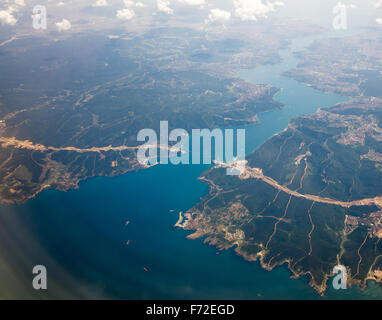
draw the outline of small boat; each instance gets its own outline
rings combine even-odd
[[[145,267],[142,269],[146,272],[148,272],[148,269]]]
[[[126,243],[127,247],[128,246],[130,245],[130,241],[129,239]]]
[[[128,219],[126,222],[126,226],[130,224],[130,221]]]

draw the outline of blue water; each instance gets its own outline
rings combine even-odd
[[[308,286],[308,278],[291,279],[289,271],[284,267],[280,267],[271,272],[261,269],[258,263],[246,262],[232,251],[219,252],[213,247],[204,244],[203,239],[189,240],[185,238],[188,232],[174,228],[179,212],[187,210],[200,200],[208,191],[207,185],[197,179],[208,166],[196,165],[182,166],[165,165],[113,178],[94,178],[81,183],[79,189],[65,192],[48,189],[24,205],[0,205],[0,296],[35,297],[36,293],[31,288],[31,270],[34,265],[43,264],[48,268],[48,291],[39,295],[43,298],[57,298],[68,297],[79,298],[190,299],[194,298],[255,299],[322,299],[313,289]],[[281,76],[281,73],[294,67],[297,61],[293,55],[294,51],[301,50],[311,42],[312,38],[294,40],[290,49],[281,51],[283,62],[274,66],[264,66],[251,70],[242,70],[238,76],[253,83],[266,83],[283,89],[275,98],[286,106],[281,110],[270,111],[260,115],[260,124],[247,128],[247,152],[251,152],[273,135],[283,130],[290,119],[300,115],[314,113],[319,107],[330,106],[348,99],[337,95],[325,94]],[[371,282],[365,293],[356,288],[340,292],[330,289],[324,299],[382,298],[382,289]],[[10,268],[1,267],[4,260],[9,261]],[[125,244],[130,239],[130,246]],[[126,226],[127,219],[131,223]]]

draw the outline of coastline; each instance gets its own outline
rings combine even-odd
[[[327,283],[332,274],[323,274],[323,284],[317,284],[311,272],[308,271],[299,273],[294,269],[289,258],[273,265],[266,264],[264,261],[265,250],[260,251],[255,255],[249,255],[241,251],[239,243],[224,244],[220,243],[216,238],[210,237],[214,235],[206,233],[197,227],[197,222],[192,222],[193,215],[197,216],[203,213],[194,207],[184,214],[185,219],[180,227],[184,230],[189,231],[195,231],[186,237],[190,239],[197,239],[203,237],[207,237],[203,242],[222,250],[229,250],[234,247],[237,247],[233,250],[245,260],[251,262],[259,260],[259,265],[265,270],[270,271],[274,269],[287,263],[288,267],[287,268],[292,274],[292,278],[298,278],[304,275],[309,275],[310,279],[309,284],[320,296],[324,296],[327,291]],[[208,195],[197,204],[203,205],[208,197],[215,197],[214,192],[216,189],[213,182],[205,178],[205,172],[199,179],[208,184],[210,189]],[[373,280],[378,283],[382,283],[378,281],[371,276],[369,276],[363,281],[358,284],[354,281],[349,281],[349,285],[358,285],[362,291],[366,289],[367,280]],[[299,84],[308,88],[324,94],[332,94],[334,92],[318,90],[312,86],[296,80],[289,76],[288,79],[292,80]],[[332,199],[324,199],[324,202],[326,202],[338,204],[344,207],[350,207],[352,203],[345,203],[336,201]],[[381,208],[382,200],[381,196],[374,199],[366,199],[366,202],[372,202]],[[260,80],[256,76],[248,75],[246,81],[252,81],[257,84]],[[297,59],[294,54],[293,45],[291,46],[293,47],[283,52],[289,51],[297,65]],[[274,179],[270,179],[264,182],[266,182],[275,187]],[[281,70],[280,77],[286,77],[286,70]],[[352,101],[354,97],[343,96],[344,101],[349,101],[348,98]],[[357,205],[364,205],[363,200],[353,202]],[[285,88],[279,89],[279,94],[282,93],[287,94]],[[314,114],[320,108],[322,108],[326,106],[321,106],[313,112],[309,112],[308,114]],[[273,87],[279,87],[274,83],[266,82]],[[259,71],[260,77],[265,74],[264,70]],[[288,56],[287,54],[283,56],[283,61]],[[311,197],[313,196],[300,195],[303,197]],[[275,99],[280,102],[283,103],[282,101],[278,100],[276,95]],[[288,68],[292,70],[293,66]],[[284,130],[288,129],[284,126]],[[256,69],[253,70],[256,74]],[[276,81],[282,81],[278,79]],[[192,211],[194,208],[196,211]],[[269,136],[266,141],[270,138]]]

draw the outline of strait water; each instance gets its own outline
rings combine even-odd
[[[181,166],[165,165],[113,178],[94,178],[81,183],[79,189],[66,192],[47,190],[25,204],[19,205],[0,205],[0,298],[48,298],[191,299],[322,299],[308,284],[308,278],[291,279],[289,271],[284,267],[280,267],[271,272],[261,269],[258,263],[250,263],[237,256],[232,250],[219,252],[213,247],[204,244],[202,240],[186,240],[187,232],[174,228],[179,211],[185,211],[198,202],[208,191],[207,185],[197,179],[208,166],[198,165]],[[254,83],[265,83],[284,89],[275,97],[286,107],[259,115],[260,123],[254,126],[247,127],[247,152],[252,152],[273,135],[283,130],[292,118],[305,114],[311,114],[321,107],[333,105],[348,99],[337,95],[323,93],[281,76],[283,72],[291,69],[298,63],[292,52],[302,50],[313,41],[314,37],[294,40],[290,48],[281,51],[282,63],[272,66],[264,66],[251,70],[243,70],[238,74],[241,78]],[[382,289],[371,282],[365,293],[354,287],[344,291],[329,290],[324,299],[382,298]],[[37,292],[31,287],[33,265],[46,265],[48,272],[48,292]],[[130,239],[130,246],[125,245]],[[127,219],[131,223],[126,226]]]

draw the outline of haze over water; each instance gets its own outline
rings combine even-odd
[[[185,238],[189,232],[173,228],[180,211],[185,211],[197,203],[208,191],[207,185],[196,179],[210,166],[196,165],[163,165],[113,178],[94,178],[81,183],[79,189],[66,192],[47,190],[23,205],[0,205],[0,297],[21,297],[66,298],[70,297],[140,299],[150,298],[161,299],[318,299],[322,298],[308,284],[308,277],[291,280],[289,271],[284,267],[280,267],[271,272],[261,269],[259,263],[247,262],[232,251],[219,252],[213,247],[204,244],[202,240],[189,240]],[[291,69],[298,63],[293,54],[310,44],[313,38],[293,40],[290,49],[280,51],[282,63],[272,66],[264,66],[251,70],[243,70],[239,75],[242,79],[255,83],[265,83],[283,89],[275,98],[286,106],[282,109],[259,114],[260,123],[254,126],[247,127],[247,152],[251,152],[273,135],[283,130],[292,118],[305,114],[313,114],[319,107],[331,106],[348,99],[337,95],[323,93],[281,76],[283,72]],[[369,287],[363,294],[357,287],[340,292],[330,289],[324,298],[382,298],[382,290],[371,282]],[[38,293],[32,289],[32,267],[39,264],[46,265],[48,272],[48,291]]]

